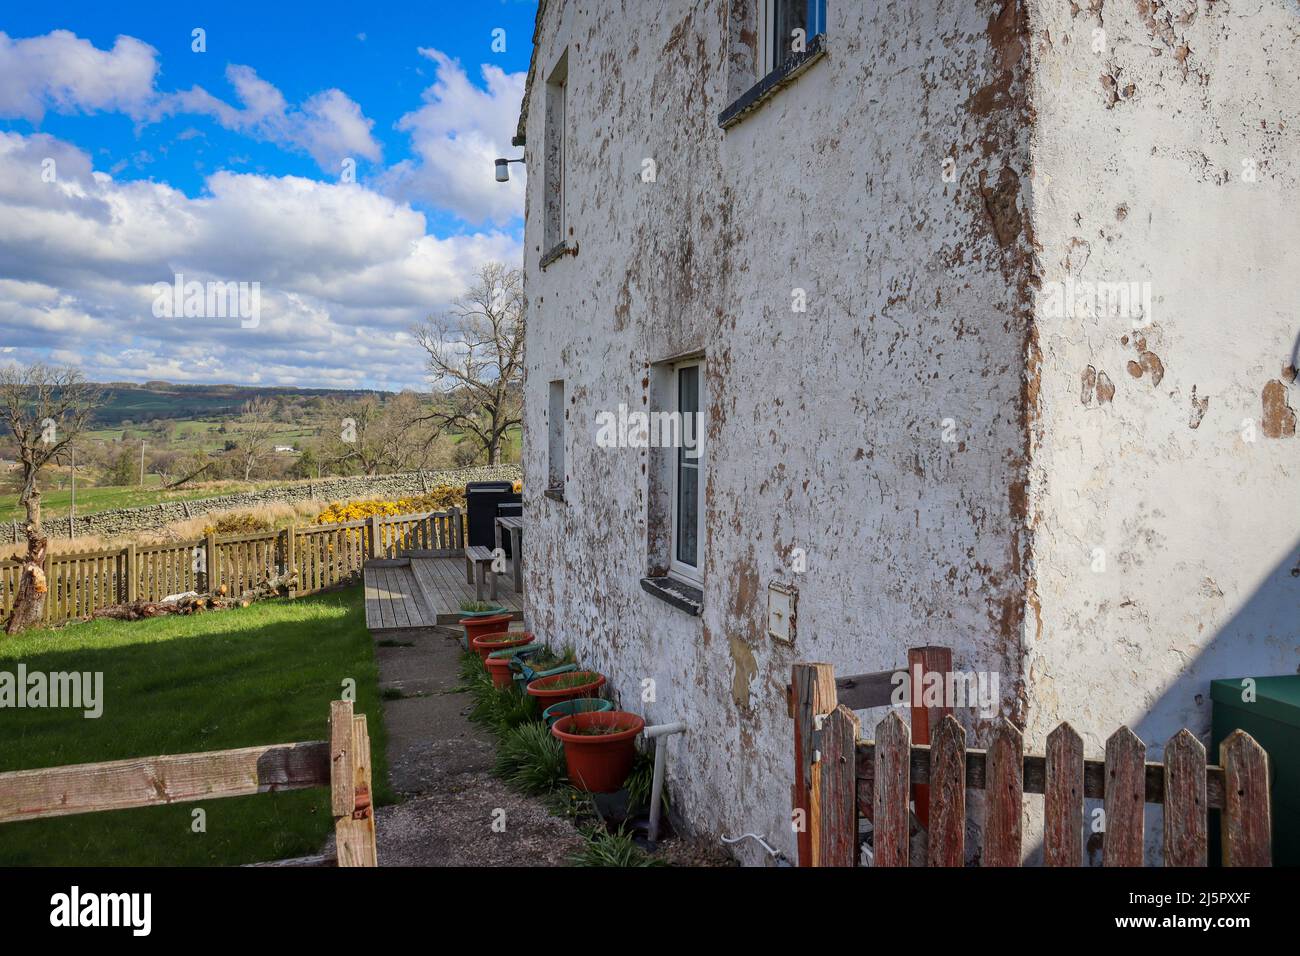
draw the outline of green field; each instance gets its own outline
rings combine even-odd
[[[134,757],[227,749],[253,745],[326,739],[329,702],[340,697],[344,680],[356,681],[356,711],[368,715],[376,798],[381,804],[393,800],[386,772],[385,741],[372,641],[365,628],[360,587],[296,600],[271,600],[242,609],[132,622],[98,621],[0,639],[0,670],[13,673],[22,661],[30,672],[103,672],[103,715],[94,720],[68,709],[5,710],[0,745],[0,772]],[[332,827],[328,788],[0,824],[0,865],[232,865],[317,853]],[[192,811],[199,806],[206,812],[206,833],[192,832]]]
[[[280,482],[230,482],[210,483],[204,486],[167,491],[161,488],[157,476],[149,476],[145,487],[125,486],[85,487],[79,481],[76,493],[77,515],[84,515],[108,510],[155,505],[163,501],[191,500],[214,497],[284,483]],[[42,516],[46,519],[66,517],[70,511],[71,491],[54,489],[42,492]],[[25,511],[18,506],[16,494],[0,495],[0,523],[25,520]]]
[[[96,420],[105,424],[128,420],[136,422],[159,418],[189,419],[194,418],[232,417],[238,414],[246,403],[256,398],[333,399],[351,400],[369,395],[386,395],[372,390],[303,389],[290,387],[226,385],[186,385],[163,382],[152,382],[144,384],[114,383],[103,385],[103,400],[96,412]]]
[[[175,490],[164,490],[159,475],[146,473],[144,485],[134,484],[118,486],[92,484],[95,477],[79,470],[76,493],[76,511],[80,516],[109,510],[157,505],[161,502],[202,499],[287,484],[285,480],[243,482],[235,480],[203,482]],[[218,431],[223,422],[192,419],[172,422],[173,434],[165,443],[159,442],[149,427],[136,427],[103,429],[86,433],[91,441],[116,441],[125,433],[130,441],[146,440],[151,448],[165,448],[184,453],[191,452],[220,453],[227,440],[238,440],[239,423],[228,422],[224,433]],[[42,513],[45,518],[64,518],[70,513],[72,495],[68,485],[68,476],[65,470],[43,484],[42,491]],[[300,451],[307,441],[315,442],[317,428],[285,425],[275,435],[273,444],[286,444]],[[0,494],[0,524],[25,519],[25,511],[19,507],[17,493]],[[502,450],[504,461],[517,463],[521,458],[522,430],[514,427],[506,436]],[[297,454],[273,453],[270,457],[293,460]],[[462,433],[452,436],[458,442],[468,440]]]
[[[124,438],[131,442],[145,441],[149,447],[158,450],[164,449],[183,453],[196,452],[217,453],[223,450],[227,441],[238,441],[243,426],[238,421],[197,419],[167,420],[170,433],[163,439],[152,428],[144,425],[118,426],[88,431],[85,436],[92,441],[112,442]],[[285,423],[275,428],[273,444],[293,445],[299,451],[305,441],[316,439],[318,428]]]

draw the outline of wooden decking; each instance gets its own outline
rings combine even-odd
[[[475,600],[474,586],[466,582],[464,559],[457,557],[412,557],[367,561],[364,566],[365,602],[367,627],[374,634],[454,625],[461,617],[460,606],[462,602]],[[516,619],[522,619],[522,600],[510,585],[510,575],[498,575],[498,603],[510,610]]]

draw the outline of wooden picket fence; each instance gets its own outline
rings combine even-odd
[[[372,758],[366,715],[354,715],[351,701],[331,702],[329,740],[247,747],[238,749],[151,757],[0,773],[0,824],[60,816],[199,801],[329,786],[336,841],[336,855],[323,855],[258,865],[343,866],[378,866],[372,796]]]
[[[985,815],[979,859],[983,866],[1021,866],[1023,796],[1042,795],[1044,802],[1044,860],[1048,866],[1083,866],[1084,798],[1104,800],[1103,865],[1143,866],[1145,804],[1163,804],[1165,866],[1207,866],[1208,810],[1220,811],[1223,860],[1225,866],[1271,866],[1271,822],[1268,755],[1250,735],[1238,730],[1220,745],[1219,765],[1207,765],[1205,747],[1184,727],[1166,743],[1163,763],[1147,763],[1145,744],[1125,726],[1107,740],[1104,760],[1084,759],[1082,737],[1066,722],[1049,734],[1045,755],[1024,754],[1022,733],[1004,717],[996,723],[988,750],[967,748],[965,729],[950,712],[930,724],[930,743],[913,743],[910,726],[893,710],[876,725],[874,739],[862,740],[859,718],[837,696],[837,684],[831,664],[795,664],[789,705],[796,724],[795,820],[803,822],[806,838],[800,840],[800,865],[853,866],[859,862],[859,816],[872,820],[874,866],[910,866],[913,806],[926,802],[926,863],[931,866],[963,866],[966,859],[966,791],[984,792]],[[852,703],[861,708],[889,703],[876,694],[860,694]],[[879,686],[883,673],[848,678],[857,687]]]
[[[230,536],[210,535],[202,539],[47,555],[45,621],[55,623],[86,617],[99,608],[137,600],[160,601],[166,596],[190,591],[209,591],[224,583],[233,596],[249,591],[268,579],[297,568],[297,595],[308,594],[347,583],[359,576],[364,562],[372,557],[395,557],[411,549],[456,556],[463,552],[464,513],[454,507],[448,511],[372,518],[335,524],[296,526],[278,531]],[[9,616],[23,566],[18,560],[0,561],[0,618]]]

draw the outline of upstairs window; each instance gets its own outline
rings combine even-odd
[[[759,28],[758,77],[760,79],[787,66],[790,62],[806,54],[810,49],[814,38],[826,32],[826,0],[759,0]]]
[[[545,260],[563,246],[566,238],[567,144],[567,94],[568,66],[566,50],[561,56],[547,79],[545,91],[545,114],[543,139],[544,159],[544,241],[543,256]]]

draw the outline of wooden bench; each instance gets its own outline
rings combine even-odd
[[[467,583],[475,584],[476,600],[482,602],[484,598],[485,577],[489,578],[490,588],[490,598],[494,601],[497,597],[497,575],[492,569],[494,558],[492,549],[482,546],[469,546],[465,548],[466,571]]]

